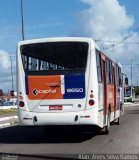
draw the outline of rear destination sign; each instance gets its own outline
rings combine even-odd
[[[64,84],[62,83],[61,85],[61,75],[56,75],[52,76],[29,76],[25,78],[26,86],[29,88],[26,88],[26,92],[30,100],[35,100],[52,99],[80,99],[85,98],[85,75],[68,75],[62,76],[64,79]],[[64,87],[64,92],[62,95],[62,91]]]

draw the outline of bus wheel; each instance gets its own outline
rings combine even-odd
[[[104,134],[107,134],[105,135],[109,134],[110,126],[110,113],[109,111],[107,118],[107,124],[104,128]]]
[[[121,104],[120,107],[120,117],[123,113],[123,108]]]
[[[114,122],[114,124],[119,125],[120,123],[120,118],[118,117]]]

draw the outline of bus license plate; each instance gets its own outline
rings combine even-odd
[[[49,106],[49,109],[50,111],[55,110],[62,110],[62,105],[51,105],[53,106]]]

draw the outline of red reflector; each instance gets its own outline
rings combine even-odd
[[[23,97],[22,96],[18,97],[21,99],[19,100],[23,100]]]
[[[49,106],[49,110],[51,111],[52,110],[62,110],[62,105],[52,105],[54,106]]]
[[[95,96],[92,94],[90,94],[90,98],[93,98]]]
[[[88,116],[80,116],[80,118],[90,118],[90,115],[86,115]]]
[[[22,101],[20,101],[19,104],[20,107],[24,107],[24,102]]]
[[[85,118],[90,118],[90,116],[85,116]]]
[[[96,103],[95,102],[94,100],[89,100],[89,105],[92,106]]]

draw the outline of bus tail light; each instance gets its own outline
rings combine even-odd
[[[95,104],[95,101],[91,99],[89,101],[89,105],[92,106]]]
[[[95,96],[92,94],[90,94],[90,98],[93,98]]]
[[[23,97],[21,96],[18,97],[20,98],[18,99],[23,100]]]
[[[24,107],[24,102],[22,101],[20,101],[19,104],[20,107]]]

